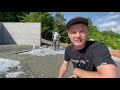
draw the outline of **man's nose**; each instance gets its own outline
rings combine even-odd
[[[81,35],[78,31],[76,34],[76,38],[77,36],[79,38]]]

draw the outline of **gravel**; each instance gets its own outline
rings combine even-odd
[[[16,61],[16,60],[4,59],[4,58],[0,58],[0,75],[2,75],[2,77],[4,77],[4,78],[14,78],[17,77],[19,74],[24,73],[22,71],[19,71],[20,70],[21,66],[20,66],[20,61]],[[17,71],[17,72],[16,72]],[[19,72],[18,72],[19,71]]]
[[[20,53],[18,54],[26,54],[31,55],[42,56],[51,55],[64,54],[65,53],[65,49],[64,48],[60,48],[59,51],[54,51],[52,47],[46,48],[41,47],[40,49],[37,49],[26,52]]]

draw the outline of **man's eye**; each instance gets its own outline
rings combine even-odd
[[[81,31],[80,33],[85,33],[85,31]]]
[[[76,32],[71,32],[71,34],[76,34]]]

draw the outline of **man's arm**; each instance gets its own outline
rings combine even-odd
[[[64,60],[62,65],[61,66],[58,78],[63,78],[63,77],[65,74],[67,70],[69,65],[69,61],[66,61]]]
[[[117,69],[115,65],[111,64],[107,64],[105,65],[101,65],[97,66],[97,71],[93,72],[94,71],[88,71],[77,68],[75,68],[73,72],[77,77],[82,78],[117,78]]]
[[[59,41],[61,37],[59,33],[58,38]]]

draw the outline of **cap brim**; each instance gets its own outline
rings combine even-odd
[[[68,21],[66,25],[66,26],[68,30],[70,26],[77,23],[83,23],[88,26],[88,20],[86,18],[80,17],[82,18],[76,18],[72,19],[69,21]]]

